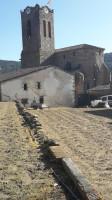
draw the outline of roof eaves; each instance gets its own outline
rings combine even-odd
[[[110,84],[106,85],[103,85],[97,86],[88,90],[89,91],[94,91],[105,90],[109,90],[110,88]]]
[[[1,76],[0,74],[0,82],[3,82],[13,79],[24,76],[25,75],[27,75],[31,73],[45,69],[50,67],[52,66],[42,66],[40,67],[32,68],[22,69],[7,73],[2,74]]]
[[[46,69],[52,67],[62,71],[68,74],[72,75],[72,74],[68,72],[53,65],[49,65],[47,66],[42,66],[31,69],[31,68],[26,69],[22,69],[7,73],[5,73],[1,75],[0,76],[0,82],[4,82],[14,79],[21,77],[22,77],[31,73],[32,73]]]
[[[73,51],[78,49],[82,49],[88,47],[88,48],[92,48],[99,49],[104,51],[106,49],[99,47],[86,44],[82,44],[80,45],[72,46],[59,49],[56,49],[55,52],[56,54],[61,53],[68,52],[72,50]]]

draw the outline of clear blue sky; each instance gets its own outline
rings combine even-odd
[[[49,7],[54,10],[55,38],[55,48],[61,48],[71,46],[79,44],[88,44],[97,46],[105,48],[105,52],[112,52],[112,0],[51,0],[51,4]],[[47,4],[48,0],[1,0],[0,7],[0,59],[5,60],[19,60],[22,49],[21,25],[20,9],[21,11],[27,6],[35,6],[35,4],[40,4],[38,5],[43,6]]]

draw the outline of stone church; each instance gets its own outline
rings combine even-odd
[[[35,5],[35,7],[26,7],[21,13],[22,32],[23,48],[21,55],[21,61],[22,69],[6,74],[0,75],[0,101],[11,101],[18,100],[27,105],[30,106],[34,103],[40,104],[44,104],[50,107],[63,106],[67,106],[71,107],[75,106],[79,95],[86,94],[89,89],[94,88],[100,85],[108,85],[110,82],[110,72],[104,62],[104,49],[102,48],[89,45],[85,44],[64,48],[60,49],[55,49],[54,34],[54,11],[48,8],[47,6],[41,7],[39,5]]]
[[[108,68],[104,62],[104,48],[94,46],[85,44],[58,49],[55,49],[54,40],[54,14],[53,10],[51,10],[46,6],[41,8],[38,4],[34,7],[28,7],[21,12],[22,30],[23,45],[23,49],[21,57],[22,68],[28,68],[46,65],[53,65],[58,67],[66,71],[67,71],[75,76],[76,88],[75,88],[77,93],[85,93],[89,89],[95,87],[99,85],[106,85],[110,83],[110,72]]]

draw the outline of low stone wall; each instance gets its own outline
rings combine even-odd
[[[41,125],[39,121],[38,122],[38,117],[37,115],[33,115],[29,112],[27,110],[21,102],[17,101],[16,100],[16,105],[20,114],[22,115],[25,121],[30,128],[30,129],[34,131],[34,137],[38,139],[38,142],[42,144],[42,143],[46,143],[50,146],[57,146],[59,145],[58,141],[50,139],[50,138],[47,137],[49,136],[44,135],[42,131],[41,132],[42,127],[42,123]]]
[[[38,120],[38,116],[37,115],[33,115],[27,111],[23,104],[18,101],[16,101],[16,105],[20,114],[22,115],[26,123],[30,128],[30,129],[34,131],[34,138],[37,138],[39,143],[44,143],[44,142],[47,138],[48,137],[44,138],[46,137],[42,134],[42,131],[40,135],[40,131],[42,128],[42,126]]]
[[[53,156],[54,159],[61,162],[62,165],[64,170],[65,170],[79,192],[83,200],[104,200],[97,192],[93,187],[86,179],[82,173],[76,166],[72,161],[69,156],[65,154],[59,145],[58,141],[52,140],[44,135],[42,132],[40,134],[40,129],[42,129],[42,126],[38,120],[38,116],[37,115],[33,115],[27,111],[23,105],[19,102],[16,102],[16,104],[20,113],[24,118],[24,119],[30,128],[34,130],[34,134],[36,138],[37,136],[38,142],[42,143],[46,143],[47,142],[50,151]]]
[[[76,166],[72,161],[70,158],[62,158],[62,164],[64,168],[65,169],[69,176],[72,180],[76,187],[80,193],[83,199],[86,200],[102,200],[104,199],[100,196],[86,179],[82,173]]]

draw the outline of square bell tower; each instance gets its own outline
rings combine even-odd
[[[24,11],[21,11],[22,34],[23,48],[21,55],[21,62],[22,68],[28,68],[37,67],[46,63],[50,63],[50,59],[52,56],[55,50],[54,43],[54,14],[53,10],[51,10],[46,6],[40,8],[39,4],[34,7],[29,7],[29,6],[24,9]]]

